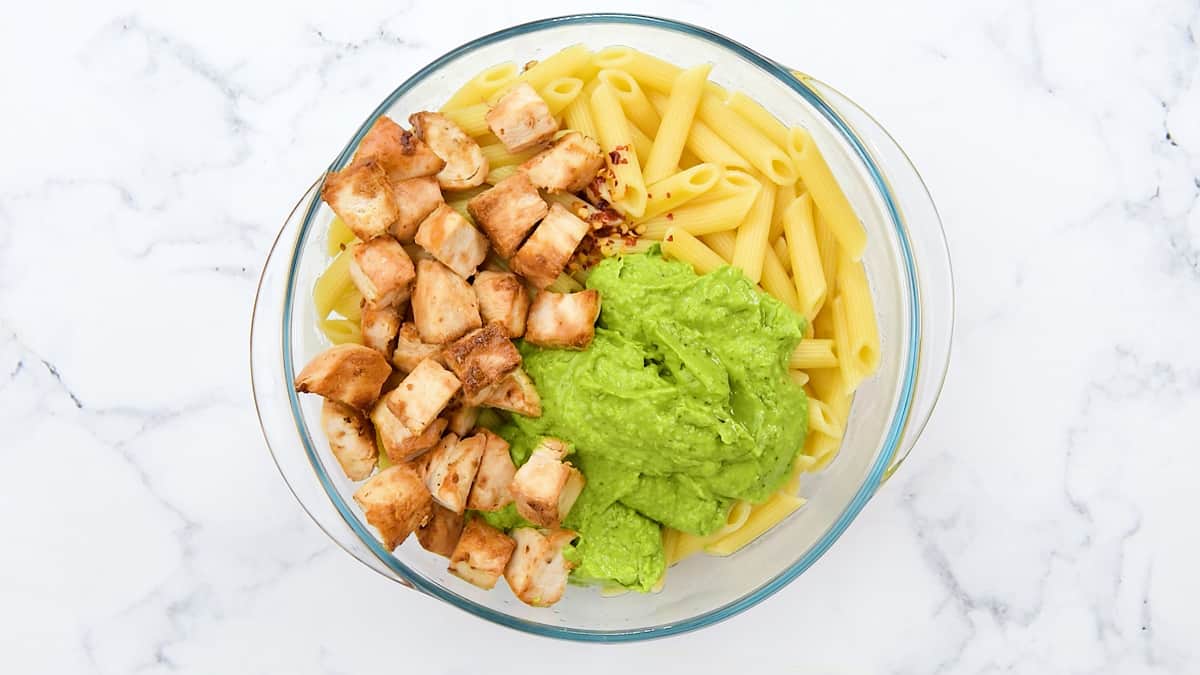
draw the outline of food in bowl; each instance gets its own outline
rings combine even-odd
[[[836,455],[855,387],[878,367],[880,349],[871,294],[860,258],[866,243],[864,230],[806,130],[786,127],[753,100],[709,82],[707,64],[685,69],[623,46],[591,51],[579,44],[521,70],[511,63],[489,68],[466,84],[439,112],[413,111],[407,130],[386,116],[374,122],[348,166],[327,176],[321,196],[337,215],[328,235],[332,261],[313,289],[321,328],[334,346],[316,356],[296,378],[296,389],[326,397],[322,420],[334,456],[350,480],[363,481],[354,498],[389,551],[412,535],[461,579],[485,589],[504,578],[518,599],[537,607],[556,603],[570,580],[614,590],[651,591],[663,582],[667,567],[698,551],[728,556],[803,505],[797,494],[801,473],[820,469]]]

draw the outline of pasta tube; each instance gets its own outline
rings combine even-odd
[[[697,236],[736,228],[742,222],[758,194],[759,190],[753,190],[724,200],[716,201],[709,201],[699,204],[688,204],[646,221],[639,226],[644,227],[643,235],[648,238],[661,240],[665,234],[666,230],[674,226]]]
[[[674,227],[667,230],[663,240],[662,249],[664,255],[689,263],[697,274],[704,275],[727,264],[725,260],[694,236],[686,231]]]
[[[613,46],[598,51],[593,60],[594,65],[601,69],[618,69],[626,71],[645,87],[664,93],[670,92],[675,79],[681,71],[680,67],[653,56],[626,46]]]
[[[787,247],[787,243],[785,237],[777,237],[770,246],[783,266],[784,272],[790,275],[792,271],[791,265],[790,254]]]
[[[860,378],[865,378],[874,372],[878,367],[880,359],[880,339],[870,289],[862,262],[839,261],[838,279],[839,295],[843,300],[847,333],[846,341],[850,351],[839,352],[839,358],[852,360],[856,371]]]
[[[784,150],[774,144],[764,135],[742,117],[730,109],[713,94],[707,93],[701,97],[697,113],[698,118],[712,129],[740,155],[744,157],[767,178],[777,185],[783,185],[796,182],[797,174],[792,161]]]
[[[795,127],[789,130],[788,151],[796,170],[818,209],[820,209],[839,244],[854,262],[860,260],[866,246],[866,233],[825,160],[808,132],[801,128]]]
[[[313,297],[318,317],[322,319],[328,316],[345,291],[353,286],[349,271],[351,261],[353,253],[353,247],[348,247],[336,256],[327,268],[316,281],[313,288]]]
[[[612,69],[605,69],[598,73],[597,78],[603,83],[608,85],[621,105],[628,120],[649,138],[653,137],[657,134],[661,121],[658,113],[648,99],[646,95],[633,77],[624,71]]]
[[[485,103],[479,103],[447,110],[442,113],[470,136],[475,137],[483,136],[491,133],[485,117],[490,107]]]
[[[838,364],[834,351],[834,340],[826,338],[813,338],[802,340],[797,344],[789,358],[789,369],[807,370],[821,368],[835,368]]]
[[[773,250],[768,248],[764,255],[762,275],[762,286],[764,290],[787,305],[798,314],[801,314],[798,300],[796,294],[794,285],[784,270]]]
[[[626,214],[635,218],[643,214],[646,206],[646,190],[634,146],[629,124],[619,103],[608,84],[600,83],[590,97],[591,112],[599,135],[600,146],[605,153],[605,161],[611,172],[610,190],[614,205]]]
[[[585,46],[580,43],[566,48],[538,62],[518,76],[516,80],[528,83],[536,90],[540,91],[553,80],[563,77],[571,77],[587,67],[593,56],[592,52]],[[494,102],[502,96],[503,92],[498,92],[490,98],[490,102]]]
[[[780,492],[773,495],[764,503],[753,507],[749,517],[740,528],[710,544],[706,545],[704,549],[707,553],[724,556],[732,554],[760,536],[802,506],[807,501],[800,497]]]
[[[724,171],[718,165],[704,163],[668,176],[647,186],[647,203],[643,219],[651,218],[669,211],[708,192],[724,177]]]
[[[711,65],[705,64],[684,71],[677,76],[670,90],[670,95],[661,111],[662,120],[658,126],[652,149],[644,167],[645,180],[649,183],[655,183],[667,177],[675,166],[679,164],[703,89],[704,84],[711,70]],[[656,114],[661,112],[655,107]]]
[[[775,184],[764,182],[751,208],[736,233],[733,265],[740,268],[751,281],[758,283],[762,278],[763,259],[766,254],[772,211],[775,199]]]
[[[485,69],[472,78],[447,100],[441,111],[445,111],[483,102],[488,99],[496,92],[507,87],[516,81],[519,71],[518,65],[511,62],[506,62]]]
[[[819,399],[811,398],[808,401],[808,421],[810,433],[820,433],[840,440],[843,435],[843,420],[839,419],[832,409]]]
[[[327,251],[329,256],[335,256],[357,239],[356,236],[340,218],[335,216],[329,227],[327,242]]]
[[[581,79],[573,77],[561,77],[552,80],[539,90],[539,94],[548,105],[551,115],[558,116],[571,102],[575,100],[584,88],[584,84]]]
[[[815,237],[810,196],[806,193],[793,201],[784,217],[784,230],[791,258],[792,272],[802,312],[811,322],[826,299],[827,289]]]
[[[728,107],[748,121],[774,144],[781,148],[786,148],[788,144],[787,138],[788,132],[787,127],[759,103],[741,92],[734,92],[725,102]]]
[[[685,149],[693,154],[702,161],[714,163],[727,168],[750,169],[752,165],[730,145],[698,118],[694,118],[691,126],[688,131]],[[665,114],[669,99],[663,94],[653,92],[648,96],[660,115]]]
[[[788,208],[797,195],[796,184],[787,184],[789,185],[778,186],[776,191],[775,208],[774,207],[769,239],[772,241],[779,239],[783,232],[783,222],[784,216]]]

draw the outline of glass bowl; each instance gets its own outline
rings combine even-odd
[[[912,447],[935,405],[948,364],[953,318],[952,274],[938,215],[922,180],[897,144],[867,113],[827,84],[786,68],[721,35],[693,26],[653,17],[611,14],[565,16],[516,26],[473,41],[442,56],[403,83],[362,122],[328,170],[344,167],[362,136],[379,115],[391,112],[400,120],[417,110],[434,109],[480,69],[504,61],[541,59],[577,42],[596,48],[624,44],[685,66],[713,62],[712,78],[730,89],[746,92],[789,125],[802,125],[810,131],[870,234],[864,259],[876,302],[882,349],[881,369],[856,392],[840,455],[827,468],[802,482],[806,506],[730,558],[695,556],[670,569],[661,592],[602,597],[597,589],[573,588],[554,607],[538,609],[521,604],[502,583],[489,593],[467,584],[446,572],[446,560],[423,551],[413,537],[393,553],[383,549],[350,497],[355,487],[337,468],[319,425],[320,399],[296,395],[291,386],[295,373],[327,344],[317,329],[311,293],[313,282],[328,263],[325,234],[333,214],[318,198],[321,178],[308,189],[285,222],[266,260],[255,304],[251,338],[252,387],[264,436],[283,477],[307,513],[340,547],[383,576],[494,622],[530,633],[586,641],[631,641],[669,635],[704,627],[751,607],[800,575],[832,545]]]

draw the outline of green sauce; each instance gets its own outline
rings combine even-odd
[[[535,381],[542,400],[544,416],[534,419],[514,415],[496,430],[510,442],[515,463],[522,464],[541,436],[554,436],[573,443],[576,452],[569,459],[584,473],[588,483],[564,524],[582,535],[571,555],[579,563],[572,576],[577,581],[598,581],[646,591],[655,585],[665,570],[660,524],[702,536],[721,527],[734,500],[763,501],[783,484],[803,443],[807,424],[807,398],[787,375],[787,358],[801,337],[805,322],[786,306],[762,292],[734,268],[726,267],[698,277],[687,264],[666,261],[654,251],[605,260],[593,270],[587,285],[602,292],[602,309],[592,347],[582,352],[521,346],[525,368]],[[492,524],[510,529],[519,518],[514,511],[485,515]]]

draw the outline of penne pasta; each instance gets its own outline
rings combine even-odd
[[[313,296],[318,318],[323,319],[328,316],[347,289],[353,287],[353,282],[349,273],[350,264],[353,253],[353,247],[348,247],[335,256],[329,266],[314,283]]]
[[[566,128],[574,130],[594,139],[599,138],[590,110],[589,96],[585,87],[584,92],[573,100],[563,111],[563,124]]]
[[[715,201],[741,195],[748,191],[761,189],[761,182],[753,176],[745,172],[736,170],[726,170],[720,180],[708,191],[697,197],[697,202]]]
[[[727,264],[725,260],[693,235],[678,228],[669,228],[666,233],[663,240],[662,249],[664,255],[690,264],[697,274],[707,274]]]
[[[611,172],[609,186],[614,206],[625,214],[636,218],[644,213],[646,202],[646,192],[628,121],[612,90],[607,84],[600,83],[590,97],[591,112],[599,135],[598,139],[605,154],[605,162]]]
[[[789,130],[788,152],[799,176],[817,208],[820,209],[839,244],[854,262],[860,260],[866,246],[866,233],[825,160],[808,132],[801,128],[795,127]]]
[[[594,55],[593,64],[600,69],[617,69],[624,70],[632,76],[643,86],[664,93],[669,93],[676,78],[681,71],[680,67],[653,56],[626,46],[613,46],[601,50]]]
[[[773,526],[801,507],[806,502],[803,498],[780,492],[773,495],[764,503],[753,507],[749,516],[743,525],[735,531],[709,544],[705,545],[704,549],[707,553],[724,556],[729,555],[742,548],[760,536]]]
[[[810,321],[814,319],[826,298],[827,290],[814,231],[811,200],[807,192],[794,200],[784,215],[784,232],[787,240],[793,272],[793,277],[802,312]]]
[[[361,317],[361,305],[363,298],[357,287],[351,284],[334,303],[332,311],[344,318],[354,321],[359,321]]]
[[[575,76],[580,71],[585,69],[593,58],[592,52],[585,46],[580,43],[566,48],[538,62],[526,70],[517,77],[517,81],[526,82],[539,92],[554,80],[559,78]],[[493,103],[503,95],[503,90],[493,95],[489,100]]]
[[[750,163],[705,124],[698,119],[694,119],[688,132],[684,147],[701,161],[710,162],[726,168],[735,168],[747,170],[752,168]],[[668,96],[652,91],[648,96],[660,115],[664,115],[669,101]]]
[[[642,219],[648,219],[667,212],[703,195],[714,188],[724,175],[724,171],[717,165],[705,163],[666,177],[654,183],[647,185],[647,205]]]
[[[709,234],[700,237],[705,244],[724,259],[730,262],[732,261],[735,242],[735,234],[731,231],[723,231]]]
[[[813,369],[836,368],[838,364],[834,349],[834,340],[827,338],[811,338],[801,340],[794,349],[789,359],[789,368],[806,371]]]
[[[501,166],[512,165],[518,165],[526,161],[540,152],[542,148],[536,148],[517,153],[510,153],[501,142],[495,144],[485,145],[481,146],[481,150],[488,163],[489,167],[494,168]]]
[[[662,120],[658,126],[651,152],[644,165],[644,177],[649,184],[665,179],[680,162],[688,136],[688,130],[692,127],[697,106],[711,67],[708,63],[681,72],[676,78],[670,90],[670,95],[661,111]],[[656,106],[656,115],[660,112]]]
[[[485,117],[490,107],[485,102],[446,110],[442,113],[471,137],[480,137],[491,133]]]
[[[501,181],[515,174],[519,171],[519,165],[511,164],[491,168],[485,180],[488,185],[495,185]]]
[[[763,260],[768,249],[768,238],[775,199],[775,184],[762,181],[760,190],[744,221],[739,227],[736,234],[733,265],[740,268],[747,277],[756,284],[762,280]]]
[[[630,136],[633,142],[633,147],[639,161],[639,167],[644,157],[647,157],[651,149],[653,141],[638,129],[638,127],[630,123],[629,128]]]
[[[859,367],[860,360],[854,357],[855,345],[852,341],[846,307],[843,296],[839,294],[832,299],[831,304],[833,327],[833,337],[838,358],[838,366],[848,393],[853,393],[864,376]]]
[[[790,254],[787,247],[787,243],[785,237],[777,237],[771,245],[772,249],[782,265],[785,273],[790,275],[792,271],[791,265]]]
[[[789,376],[793,383],[802,387],[809,383],[810,377],[807,372],[800,370],[789,370]]]
[[[782,265],[771,248],[765,249],[762,277],[762,285],[764,290],[787,305],[798,314],[801,314],[798,300],[792,280],[783,269]]]
[[[441,108],[442,112],[483,102],[502,89],[506,88],[517,80],[519,69],[515,63],[506,62],[485,69],[476,75],[447,100]]]
[[[784,216],[788,208],[797,195],[796,184],[777,186],[775,204],[769,236],[770,241],[775,241],[781,237],[783,233],[783,222]]]
[[[783,185],[796,182],[797,172],[788,154],[738,114],[729,108],[710,92],[706,92],[701,98],[697,111],[697,117],[774,184]]]
[[[843,299],[847,332],[846,340],[850,351],[839,352],[839,358],[852,360],[856,371],[862,379],[867,377],[877,369],[880,361],[880,339],[868,282],[863,263],[840,260],[837,283],[839,288],[839,296]]]
[[[624,71],[613,69],[604,69],[598,73],[597,78],[603,83],[608,85],[620,103],[627,118],[633,125],[649,138],[656,136],[661,122],[659,115],[635,79]]]
[[[648,238],[661,240],[665,234],[666,230],[674,226],[697,236],[735,229],[742,222],[758,194],[758,189],[718,201],[709,201],[699,204],[688,204],[674,210],[647,220],[640,224],[644,228],[643,235]]]
[[[808,428],[810,433],[820,433],[840,440],[843,435],[843,422],[828,405],[816,398],[809,398],[808,403]]]
[[[357,239],[356,236],[342,220],[341,218],[335,216],[330,224],[327,240],[327,252],[330,257],[335,256]]]
[[[335,345],[351,343],[362,344],[361,328],[357,320],[341,319],[324,319],[320,321],[321,332]]]
[[[786,148],[788,144],[788,128],[760,104],[741,92],[735,92],[726,99],[725,104],[733,111],[746,120],[778,147]]]
[[[559,77],[551,81],[539,90],[539,94],[549,107],[551,115],[557,116],[572,102],[576,99],[584,88],[584,84],[581,79],[573,77]]]
[[[836,276],[840,254],[837,242],[822,213],[819,209],[814,209],[814,227],[821,264],[826,283],[828,297],[837,292]]]
[[[816,461],[813,457],[801,453],[797,455],[793,469],[788,481],[780,491],[785,494],[798,495],[800,487],[802,474],[811,470]]]

